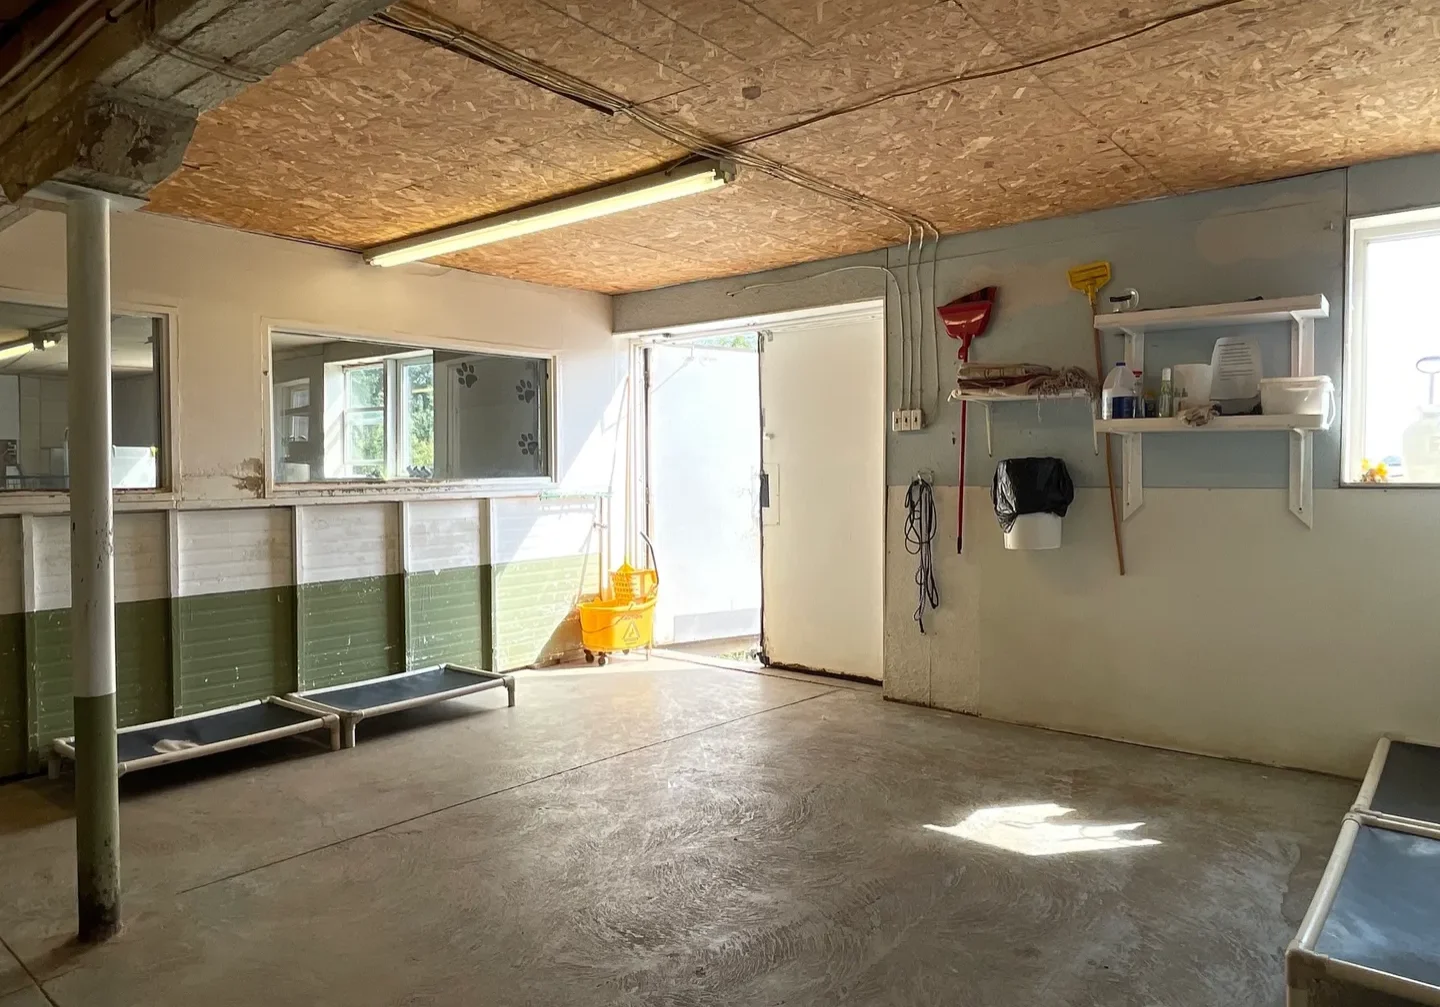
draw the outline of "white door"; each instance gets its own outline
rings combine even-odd
[[[873,314],[849,315],[768,330],[763,336],[760,366],[764,469],[768,486],[762,511],[763,650],[769,662],[879,680],[882,676],[884,553],[884,337],[882,317],[877,309]]]

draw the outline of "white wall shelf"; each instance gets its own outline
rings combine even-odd
[[[1120,332],[1132,334],[1239,325],[1284,322],[1297,322],[1329,316],[1329,306],[1325,295],[1318,294],[1289,298],[1257,300],[1187,307],[1135,311],[1096,315],[1094,324],[1101,332]]]
[[[1120,434],[1234,432],[1259,431],[1283,431],[1308,432],[1325,429],[1325,417],[1321,415],[1244,415],[1212,417],[1205,425],[1188,425],[1180,418],[1161,418],[1096,420],[1097,432]]]
[[[1090,393],[1083,389],[1067,389],[1057,393],[1047,394],[1026,393],[1022,394],[1000,392],[962,391],[957,389],[949,394],[949,401],[958,401],[978,404],[984,407],[986,430],[987,455],[993,458],[993,434],[991,406],[997,403],[1005,403],[1065,401],[1090,400]]]
[[[1124,336],[1126,365],[1143,371],[1146,336],[1171,331],[1264,325],[1287,324],[1291,338],[1291,376],[1314,375],[1314,319],[1329,316],[1329,303],[1323,294],[1095,315],[1094,326],[1101,332]],[[1142,438],[1145,433],[1231,432],[1285,430],[1290,432],[1289,509],[1306,527],[1313,527],[1313,432],[1323,428],[1323,416],[1244,416],[1214,418],[1204,427],[1188,427],[1179,419],[1096,420],[1096,433],[1116,434],[1122,438],[1122,494],[1124,518],[1129,519],[1143,504]]]

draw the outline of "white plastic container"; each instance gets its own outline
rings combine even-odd
[[[1319,415],[1325,417],[1324,425],[1328,428],[1334,418],[1335,402],[1333,382],[1327,374],[1303,377],[1281,377],[1260,379],[1261,412],[1268,415]]]
[[[1112,368],[1105,380],[1102,390],[1101,419],[1113,419],[1132,418],[1136,416],[1136,391],[1134,378],[1130,368],[1123,362],[1119,362]]]
[[[1061,538],[1062,519],[1056,515],[1044,513],[1017,515],[1012,529],[1004,534],[1004,545],[1007,550],[1047,550],[1060,548],[1062,543]]]

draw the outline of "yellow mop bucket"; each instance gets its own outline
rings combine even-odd
[[[611,574],[611,598],[581,603],[579,607],[583,646],[587,663],[597,661],[602,665],[607,664],[607,654],[648,648],[652,645],[654,610],[658,593],[659,575],[655,568],[636,569],[625,563]]]
[[[584,602],[580,606],[582,641],[587,662],[597,661],[603,666],[607,661],[607,654],[647,648],[652,644],[655,600],[653,596],[647,600],[627,602],[615,601]]]

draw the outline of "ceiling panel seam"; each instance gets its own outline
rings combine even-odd
[[[1050,93],[1062,104],[1074,114],[1078,121],[1090,126],[1096,134],[1118,150],[1144,175],[1167,192],[1173,194],[1173,188],[1152,173],[1146,165],[1142,162],[1101,125],[1092,120],[1072,104],[1070,100],[1049,82],[1038,70],[1029,71],[1029,75],[1036,85]],[[983,34],[987,38],[1002,52],[1014,59],[1007,49],[994,35],[990,27],[979,18],[972,15],[971,19]]]

